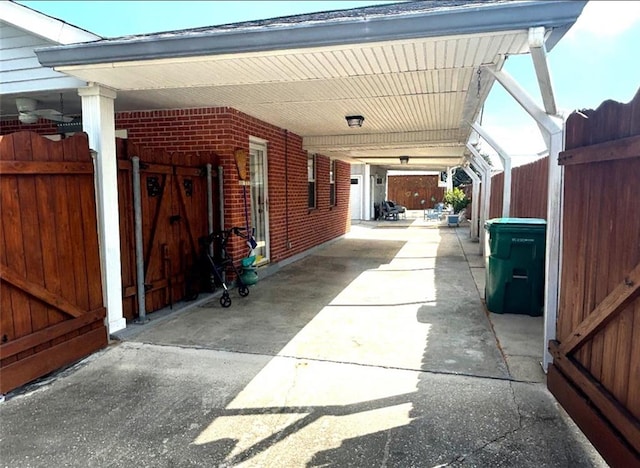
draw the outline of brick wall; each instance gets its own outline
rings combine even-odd
[[[203,108],[196,109],[131,112],[123,112],[116,115],[116,129],[127,129],[129,141],[148,147],[160,147],[172,152],[209,150],[217,152],[224,176],[224,197],[225,227],[245,226],[243,188],[240,183],[234,156],[235,149],[249,150],[249,136],[267,140],[270,244],[272,262],[277,262],[341,235],[350,229],[350,220],[348,215],[350,186],[350,164],[337,161],[336,178],[337,205],[329,207],[329,158],[317,156],[317,209],[309,210],[307,206],[307,154],[302,148],[302,138],[296,135],[230,108]],[[234,239],[231,250],[233,255],[237,257],[247,253],[241,239]],[[250,207],[250,187],[247,187],[247,202]]]
[[[21,131],[29,131],[41,134],[56,134],[57,132],[56,122],[44,119],[40,119],[35,124],[24,124],[17,120],[8,120],[0,121],[0,135],[4,135]]]

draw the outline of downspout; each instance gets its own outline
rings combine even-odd
[[[288,130],[284,129],[284,135],[285,139],[284,144],[285,168],[285,243],[286,249],[290,249],[291,245],[289,237],[289,221],[288,188]]]
[[[225,225],[224,199],[224,187],[223,170],[223,166],[219,165],[217,169],[218,173],[218,179],[219,201],[219,209],[220,225],[220,229],[224,229]]]
[[[134,229],[135,249],[137,285],[137,295],[138,317],[134,323],[141,324],[148,322],[146,315],[145,279],[144,268],[144,260],[142,223],[141,200],[140,167],[140,162],[139,157],[135,156],[131,158],[132,162],[133,203],[134,205]]]
[[[219,165],[217,169],[218,171],[219,208],[220,224],[220,228],[221,230],[225,228],[225,222],[224,201],[225,203],[224,194],[224,189],[223,166]],[[226,271],[222,272],[223,281],[226,281]],[[210,252],[213,256],[213,244],[210,248]],[[224,250],[222,254],[224,255]]]
[[[206,165],[207,191],[207,207],[208,229],[208,234],[213,232],[213,207],[212,198],[213,194],[212,177],[212,164],[208,163]],[[209,247],[209,254],[213,257],[213,242]]]

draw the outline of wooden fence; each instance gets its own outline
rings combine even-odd
[[[548,375],[548,387],[609,463],[613,467],[640,466],[640,226],[638,186],[640,179],[640,91],[631,103],[625,105],[610,101],[605,102],[597,110],[571,114],[567,122],[566,149],[560,156],[560,162],[565,168],[564,214],[561,292],[557,325],[557,340],[549,344],[554,360]]]
[[[510,217],[525,217],[546,219],[547,215],[548,181],[548,158],[543,158],[529,164],[517,167],[512,170]],[[492,177],[491,186],[490,218],[497,218],[502,217],[503,189],[504,185],[504,172]]]
[[[86,134],[80,134],[58,142],[54,142],[31,132],[20,132],[0,137],[0,393],[4,393],[83,357],[107,345],[98,244],[94,182],[94,170]]]
[[[504,173],[500,173],[491,177],[491,194],[489,208],[489,219],[502,217],[503,192],[504,184]]]
[[[390,176],[388,183],[388,199],[405,206],[407,209],[418,210],[426,208],[432,208],[434,204],[442,201],[444,197],[445,189],[437,186],[438,182],[439,176],[435,175],[424,175],[420,176],[412,175],[404,176]],[[425,204],[420,204],[423,199]]]

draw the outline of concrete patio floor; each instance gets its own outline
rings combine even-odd
[[[413,212],[405,220],[356,223],[349,234],[288,265],[270,269],[243,299],[233,290],[231,308],[221,308],[216,297],[205,297],[180,310],[152,314],[149,324],[129,327],[106,349],[57,374],[13,393],[0,406],[0,462],[5,467],[76,466],[147,467],[438,467],[442,466],[513,467],[600,467],[606,465],[549,394],[539,362],[542,354],[542,317],[487,314],[482,301],[484,266],[476,243],[469,241],[468,226],[449,228]]]

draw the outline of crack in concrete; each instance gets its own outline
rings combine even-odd
[[[523,427],[518,427],[518,428],[508,431],[500,435],[478,447],[474,449],[470,453],[462,454],[454,458],[449,462],[441,466],[445,467],[450,466],[454,466],[454,464],[464,462],[468,458],[476,454],[481,452],[489,446],[495,443],[505,440],[509,437],[515,434],[519,431],[523,429]]]
[[[383,457],[381,461],[381,468],[385,468],[387,467],[387,463],[389,459],[390,452],[391,434],[392,436],[391,431],[387,431],[387,437],[383,451]]]
[[[533,426],[535,424],[524,424],[522,411],[517,399],[515,389],[513,385],[514,381],[509,383],[515,409],[518,415],[518,427],[505,432],[467,453],[456,456],[444,465],[437,465],[440,467],[454,466],[454,464],[463,463],[466,459],[475,455],[481,452],[491,445],[505,440],[523,430]],[[534,420],[540,421],[546,419],[543,417],[538,417]]]
[[[520,406],[518,402],[513,384],[513,382],[509,382],[509,386],[511,391],[512,396],[514,405],[518,414],[518,429],[522,429],[523,427],[523,417]]]
[[[307,356],[300,356],[281,354],[269,354],[247,351],[239,351],[221,348],[206,347],[199,345],[185,345],[161,343],[139,342],[146,345],[153,346],[172,347],[182,349],[188,349],[203,350],[217,352],[223,352],[233,354],[257,356],[273,358],[278,358],[337,364],[350,365],[361,367],[368,367],[372,368],[416,372],[424,374],[464,377],[509,382],[536,384],[541,382],[526,380],[522,380],[511,377],[492,376],[442,370],[436,370],[409,368],[394,366],[387,366],[349,361],[341,361],[326,359],[315,358]]]

